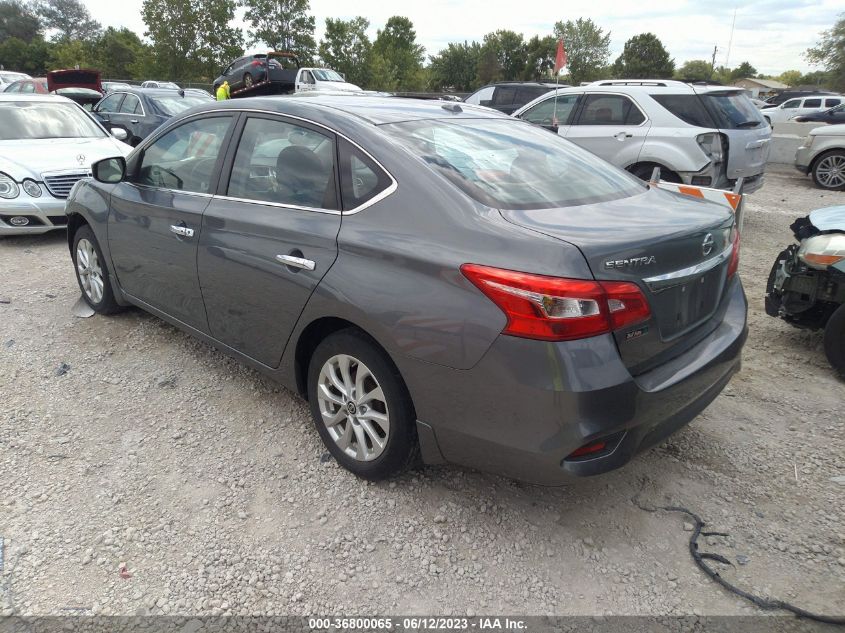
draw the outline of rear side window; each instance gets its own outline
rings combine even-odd
[[[586,96],[576,125],[639,125],[646,119],[630,99],[622,95],[591,94]]]
[[[697,95],[663,94],[656,94],[651,95],[654,100],[672,114],[686,123],[696,126],[709,128],[714,127],[713,121]]]
[[[126,113],[135,114],[141,112],[141,106],[139,98],[135,95],[127,94],[120,108],[120,113]]]
[[[841,104],[841,100],[839,99],[825,99],[825,107],[828,108],[836,106]]]
[[[817,99],[809,99],[805,100],[803,107],[810,108],[816,108],[821,107],[822,99],[815,98]]]
[[[392,178],[368,156],[352,144],[344,139],[339,139],[339,156],[341,188],[343,207],[345,211],[354,209],[371,200],[389,188],[392,184]]]

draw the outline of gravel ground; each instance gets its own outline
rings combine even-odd
[[[4,544],[0,577],[0,613],[5,614],[464,614],[753,614],[759,611],[719,588],[696,569],[686,549],[691,527],[682,515],[644,512],[633,503],[686,506],[727,537],[701,538],[705,550],[721,553],[734,563],[722,575],[750,590],[828,613],[845,614],[845,486],[832,478],[845,476],[844,386],[825,361],[820,333],[799,331],[763,314],[764,283],[774,256],[792,239],[788,226],[797,214],[845,200],[845,193],[822,193],[791,168],[772,168],[765,187],[749,199],[741,271],[751,303],[749,339],[741,372],[718,399],[694,423],[620,471],[562,488],[542,488],[451,467],[426,468],[379,485],[359,481],[326,458],[304,402],[258,375],[152,316],[133,310],[114,317],[75,318],[70,311],[79,294],[63,235],[0,239],[0,394],[0,535]]]

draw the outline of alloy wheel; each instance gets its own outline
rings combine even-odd
[[[98,304],[103,300],[104,284],[102,270],[96,251],[92,243],[88,240],[83,238],[77,243],[76,256],[76,261],[77,273],[83,290],[87,297],[92,303]]]
[[[321,416],[330,436],[344,453],[359,461],[372,461],[382,454],[388,442],[390,431],[389,411],[384,393],[377,379],[366,365],[354,357],[340,353],[328,359],[321,369],[317,384],[317,398]]]
[[[816,177],[818,181],[823,187],[832,189],[845,186],[845,156],[834,154],[823,158],[816,167]]]

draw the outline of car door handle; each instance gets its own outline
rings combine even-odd
[[[633,134],[622,132],[620,132],[614,135],[614,136],[617,140],[622,141],[626,138],[632,138]]]
[[[183,226],[175,225],[170,225],[170,231],[176,235],[190,238],[194,236],[194,229]]]
[[[139,123],[137,119],[132,119],[131,118],[130,123],[135,124]]]
[[[312,271],[315,269],[315,262],[304,258],[291,255],[276,255],[276,260],[288,266],[301,269]]]

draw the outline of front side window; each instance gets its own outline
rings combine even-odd
[[[492,98],[495,88],[492,86],[488,86],[469,96],[464,102],[475,105],[487,105]]]
[[[332,138],[322,133],[286,121],[261,118],[249,118],[244,128],[233,165],[227,195],[232,197],[302,207],[337,210],[334,172],[334,143]]]
[[[104,138],[107,134],[86,114],[75,104],[66,102],[0,101],[0,140],[42,139],[53,138]]]
[[[183,124],[165,134],[145,149],[135,182],[142,185],[173,190],[198,193],[210,193],[211,182],[222,144],[228,130],[231,120],[231,116],[222,116],[194,120]]]
[[[783,109],[794,109],[798,108],[801,104],[801,99],[794,99],[784,102],[781,107]]]
[[[522,114],[520,118],[533,123],[544,126],[563,125],[568,125],[570,122],[580,95],[578,94],[570,94],[566,95],[558,95],[557,97],[548,99],[537,104]]]
[[[389,175],[382,169],[368,156],[355,146],[344,139],[340,139],[339,143],[340,157],[340,177],[343,206],[344,211],[354,209],[369,201],[391,186],[392,181]]]
[[[185,95],[184,97],[175,94],[172,96],[157,96],[150,99],[157,109],[167,116],[174,116],[194,106],[209,102],[208,100],[198,96]]]
[[[472,198],[490,207],[506,209],[543,209],[596,203],[630,197],[646,190],[643,183],[587,151],[545,130],[517,120],[489,120],[466,119],[412,121],[383,125],[393,139],[425,164]]]
[[[644,121],[644,116],[628,97],[617,95],[591,94],[585,97],[584,105],[578,118],[577,125],[638,125]]]
[[[135,114],[140,114],[142,110],[140,100],[137,96],[131,94],[127,94],[124,99],[119,111],[122,113]]]
[[[808,108],[817,108],[821,107],[822,100],[817,98],[815,99],[809,99],[805,100],[803,107]]]

